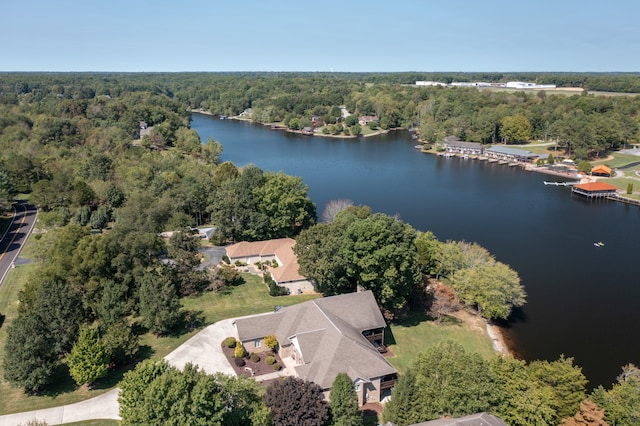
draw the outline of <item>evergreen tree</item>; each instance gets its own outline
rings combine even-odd
[[[332,424],[336,426],[355,426],[362,425],[363,421],[361,413],[358,408],[358,404],[357,395],[354,389],[352,381],[346,373],[339,373],[336,377],[332,385],[330,393],[330,409]]]
[[[82,327],[78,339],[67,358],[70,373],[72,377],[78,385],[89,384],[106,375],[108,370],[109,354],[100,338],[98,330],[86,327]]]
[[[417,423],[421,421],[419,404],[420,400],[416,396],[420,394],[416,381],[416,376],[413,369],[409,368],[405,374],[401,374],[394,388],[392,399],[386,404],[382,415],[385,422],[390,422],[399,426],[405,426]]]

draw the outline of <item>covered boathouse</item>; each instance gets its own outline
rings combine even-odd
[[[617,187],[601,182],[591,182],[576,185],[572,187],[572,192],[581,195],[591,198],[615,198],[617,193]]]

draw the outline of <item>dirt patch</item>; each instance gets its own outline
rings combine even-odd
[[[487,336],[491,339],[494,349],[497,352],[501,354],[512,354],[510,350],[502,330],[499,326],[490,323],[486,320],[478,315],[471,312],[465,309],[459,311],[450,315],[463,322],[471,329],[479,332]]]

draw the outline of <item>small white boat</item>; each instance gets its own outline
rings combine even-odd
[[[594,242],[593,245],[597,247],[603,247],[605,244],[602,242]]]

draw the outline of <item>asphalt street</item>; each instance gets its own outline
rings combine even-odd
[[[2,285],[7,273],[17,258],[23,246],[34,227],[37,215],[37,210],[35,206],[28,204],[24,200],[20,200],[14,206],[15,215],[9,227],[0,241],[0,285]]]

